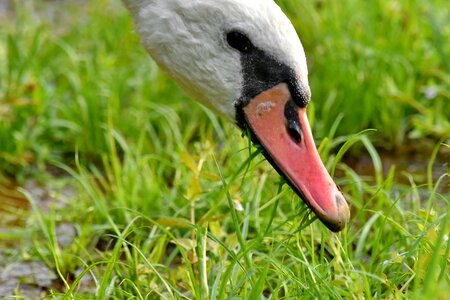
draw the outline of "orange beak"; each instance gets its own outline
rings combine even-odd
[[[325,168],[316,149],[306,113],[306,108],[299,108],[292,100],[287,84],[283,83],[261,93],[251,100],[243,109],[244,118],[252,133],[254,138],[265,150],[268,159],[279,173],[284,176],[287,181],[294,190],[315,213],[320,220],[332,231],[337,232],[343,229],[348,222],[350,217],[349,208],[343,196]]]

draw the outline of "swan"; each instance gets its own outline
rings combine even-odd
[[[306,107],[311,97],[306,59],[303,47],[292,23],[273,0],[123,0],[133,17],[136,30],[143,46],[155,61],[187,94],[248,132],[253,142],[261,146],[266,158],[291,187],[329,229],[335,232],[342,230],[349,221],[350,215],[348,204],[324,166],[316,149],[306,113]]]

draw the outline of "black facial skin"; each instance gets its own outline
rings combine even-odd
[[[262,92],[271,88],[282,82],[287,83],[291,94],[295,103],[300,107],[304,107],[308,104],[310,97],[308,88],[301,86],[296,78],[294,71],[286,65],[279,62],[259,49],[255,48],[250,53],[241,53],[241,62],[244,81],[244,86],[241,98],[245,105],[251,99]]]
[[[281,83],[287,83],[292,99],[296,106],[301,107],[306,107],[310,100],[310,91],[308,87],[301,84],[297,79],[294,70],[285,64],[281,63],[271,56],[254,46],[246,35],[236,31],[231,31],[226,34],[226,39],[229,46],[239,51],[241,57],[242,73],[244,80],[242,94],[236,105],[236,117],[237,123],[243,130],[245,127],[242,109],[247,105],[250,100],[259,94]],[[292,122],[288,122],[288,127],[294,124]]]

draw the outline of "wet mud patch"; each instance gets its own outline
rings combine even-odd
[[[22,296],[28,299],[39,299],[45,296],[48,292],[48,288],[53,286],[57,278],[53,271],[48,268],[44,263],[35,261],[29,262],[21,262],[6,264],[0,264],[0,297]],[[3,258],[2,262],[8,259]]]
[[[40,232],[29,201],[21,191],[25,191],[32,197],[35,204],[43,214],[51,212],[49,211],[66,208],[70,201],[74,200],[76,193],[76,188],[65,180],[58,186],[48,187],[34,180],[30,180],[19,186],[12,181],[6,181],[0,185],[0,298],[22,297],[28,299],[39,299],[49,294],[49,290],[58,291],[63,290],[63,285],[56,272],[44,263],[36,260],[33,248],[33,237],[39,236],[40,239],[44,238]],[[77,233],[72,223],[61,220],[55,226],[56,239],[59,247],[63,249],[70,246],[75,240]],[[49,182],[59,182],[56,178]]]

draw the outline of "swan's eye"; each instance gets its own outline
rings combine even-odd
[[[227,33],[227,41],[230,46],[234,48],[243,53],[249,53],[253,48],[253,46],[249,38],[243,34],[239,32],[235,31],[230,31],[232,32]]]

